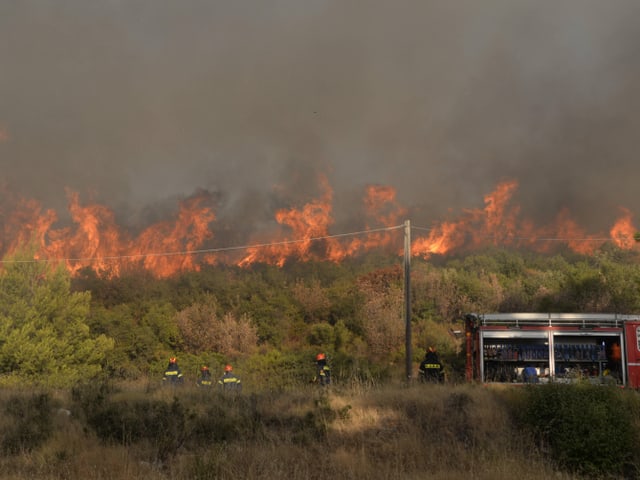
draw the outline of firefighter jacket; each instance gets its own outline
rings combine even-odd
[[[177,383],[182,382],[183,376],[179,367],[177,363],[169,363],[166,370],[164,374],[163,381],[173,383]]]
[[[419,367],[419,372],[420,380],[425,381],[440,381],[443,373],[443,368],[442,364],[439,359],[438,355],[434,352],[427,352],[424,359],[421,363]]]
[[[233,391],[240,392],[242,387],[241,381],[236,375],[231,372],[225,372],[223,376],[218,380],[219,387],[225,391]]]
[[[198,378],[197,383],[198,386],[207,387],[211,387],[213,384],[212,375],[211,377],[211,372],[207,370],[202,372],[200,378]]]
[[[331,382],[331,371],[329,366],[327,365],[325,360],[321,360],[316,362],[316,378],[317,382],[321,385],[329,385]]]

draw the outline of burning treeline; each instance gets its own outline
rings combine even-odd
[[[252,236],[243,246],[233,245],[216,246],[216,211],[207,193],[200,193],[180,202],[175,218],[150,225],[134,236],[118,226],[113,212],[105,206],[97,204],[82,205],[77,192],[67,191],[72,226],[57,227],[58,217],[55,211],[44,208],[34,200],[16,198],[5,191],[2,204],[11,207],[0,211],[2,226],[0,252],[4,259],[27,245],[33,245],[36,259],[54,263],[63,262],[73,275],[87,266],[102,276],[117,276],[130,269],[146,269],[158,277],[167,277],[180,272],[195,270],[206,264],[233,264],[246,267],[258,262],[281,266],[288,260],[302,261],[321,260],[336,262],[377,249],[387,249],[402,254],[402,225],[409,211],[397,202],[395,189],[387,186],[368,186],[363,195],[363,227],[356,232],[330,232],[333,224],[333,190],[325,178],[319,180],[321,195],[300,206],[278,210],[274,216],[278,226],[275,231]],[[552,224],[540,227],[520,217],[520,206],[510,204],[518,185],[516,181],[507,181],[497,185],[494,191],[484,197],[484,208],[468,209],[453,219],[416,229],[412,235],[412,255],[425,258],[490,245],[520,247],[546,253],[562,244],[578,253],[590,254],[609,240],[624,250],[635,246],[631,211],[624,209],[607,234],[589,234],[572,220],[568,211],[560,211]]]

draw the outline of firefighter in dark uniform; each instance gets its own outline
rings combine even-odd
[[[525,368],[523,369],[522,374],[522,378],[524,383],[538,383],[538,376],[537,369],[531,365],[527,364]]]
[[[326,355],[323,353],[319,353],[316,357],[316,382],[323,386],[329,385],[331,382],[331,372],[330,368],[327,363]]]
[[[426,352],[424,360],[420,363],[419,370],[419,378],[422,383],[444,383],[444,372],[443,366],[436,351],[435,347],[430,346]]]
[[[233,372],[233,367],[228,364],[224,368],[224,373],[218,381],[219,386],[223,391],[236,392],[240,392],[242,387],[241,381]]]
[[[207,365],[203,365],[200,370],[200,376],[197,381],[197,385],[200,387],[206,387],[210,388],[213,384],[212,375]]]
[[[175,385],[183,383],[183,376],[180,368],[178,365],[176,357],[170,357],[169,362],[164,374],[163,383]]]
[[[622,370],[621,365],[622,354],[620,345],[616,342],[611,345],[608,365],[611,375],[619,381],[621,381],[622,376],[620,371]]]

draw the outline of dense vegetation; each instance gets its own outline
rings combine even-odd
[[[291,262],[282,268],[260,264],[248,270],[229,266],[209,266],[168,279],[157,279],[140,270],[115,278],[99,278],[88,268],[73,278],[44,262],[33,262],[27,251],[6,260],[0,279],[0,383],[29,383],[65,386],[74,384],[78,379],[99,376],[123,380],[160,379],[168,357],[176,354],[188,377],[194,377],[203,362],[215,369],[230,361],[246,378],[245,384],[281,388],[306,382],[312,375],[312,358],[318,350],[328,352],[338,381],[381,382],[404,373],[405,346],[403,265],[399,257],[371,256],[340,264]],[[460,320],[466,312],[534,311],[640,313],[640,263],[636,251],[624,251],[608,246],[588,257],[571,254],[548,256],[496,249],[454,258],[436,258],[429,262],[413,259],[411,269],[413,354],[417,364],[427,345],[436,345],[444,358],[451,381],[461,378],[463,354],[452,331],[460,328]]]
[[[640,262],[637,253],[607,246],[588,258],[571,254],[544,256],[498,249],[452,258],[411,261],[413,355],[416,366],[427,345],[436,345],[445,361],[449,386],[420,386],[404,380],[405,343],[403,266],[397,257],[371,256],[343,263],[290,263],[281,268],[263,265],[247,269],[213,265],[169,279],[158,279],[140,271],[114,278],[100,278],[88,269],[72,279],[66,270],[35,261],[27,251],[6,259],[0,275],[0,384],[6,387],[0,396],[0,448],[4,456],[0,468],[18,478],[260,478],[266,476],[310,478],[422,478],[426,470],[432,478],[561,478],[586,477],[637,478],[640,424],[637,392],[605,387],[555,385],[495,391],[461,383],[464,354],[455,331],[466,312],[640,312]],[[218,368],[231,361],[244,382],[243,395],[230,397],[196,388],[193,382],[202,363]],[[317,351],[328,352],[336,384],[328,391],[311,384],[313,359]],[[180,390],[161,388],[161,378],[168,356],[177,355],[189,381]],[[437,445],[425,449],[435,437]]]

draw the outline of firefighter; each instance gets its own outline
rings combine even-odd
[[[611,374],[614,378],[621,379],[621,372],[622,368],[621,366],[622,354],[620,345],[615,341],[611,346],[611,347],[608,365]]]
[[[610,360],[615,363],[619,363],[621,360],[621,349],[620,345],[616,342],[614,342],[611,347],[611,349]]]
[[[325,353],[320,353],[316,355],[316,374],[315,381],[319,384],[323,386],[329,385],[331,382],[331,372],[330,368],[327,363],[327,359]]]
[[[183,376],[180,368],[177,362],[176,357],[170,357],[169,362],[164,374],[163,381],[164,383],[174,385],[181,384],[183,381]]]
[[[538,383],[538,374],[536,368],[529,364],[523,369],[522,374],[523,382],[526,383]]]
[[[240,392],[242,387],[241,381],[233,372],[233,367],[228,363],[224,368],[224,373],[218,381],[219,387],[224,391],[236,392]]]
[[[209,388],[213,385],[212,376],[208,366],[203,365],[200,370],[200,376],[196,382],[199,387],[207,387]]]
[[[430,346],[427,350],[424,360],[420,363],[419,370],[419,378],[422,383],[444,383],[444,369],[434,346]]]

